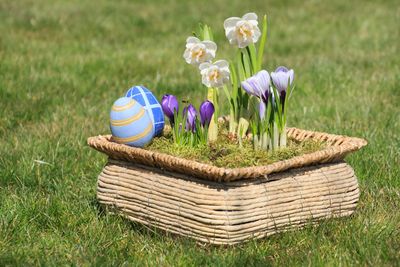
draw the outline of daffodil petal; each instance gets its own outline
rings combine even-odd
[[[225,60],[219,60],[215,62],[214,65],[218,66],[220,68],[229,68],[229,63]]]
[[[187,38],[186,41],[187,44],[195,44],[200,42],[200,41],[197,37],[191,36]]]
[[[254,32],[252,39],[255,44],[257,42],[261,35],[261,31],[257,28],[256,29],[255,27]]]
[[[252,13],[247,13],[241,18],[244,20],[253,20],[257,21],[258,17],[256,14],[257,13],[250,12]]]
[[[208,50],[209,49],[215,51],[217,50],[217,46],[215,42],[207,40],[206,40],[202,42]]]
[[[229,17],[231,18],[227,18],[224,22],[224,27],[225,29],[229,27],[235,27],[237,22],[241,20],[241,18],[237,17]]]
[[[201,71],[207,69],[213,64],[206,62],[199,65],[200,72]]]

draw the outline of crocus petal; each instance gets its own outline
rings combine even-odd
[[[214,113],[215,109],[213,103],[207,100],[201,104],[199,109],[201,124],[204,128],[204,126],[208,126]]]
[[[288,72],[290,79],[290,84],[292,84],[294,80],[294,72],[292,69],[288,71]]]
[[[288,69],[287,68],[283,66],[280,66],[276,68],[275,72],[288,72]]]
[[[263,89],[271,87],[270,86],[270,77],[269,73],[265,70],[260,70],[256,75],[257,78],[260,84]]]
[[[186,130],[189,131],[187,130],[195,131],[196,122],[197,112],[195,108],[192,104],[188,104],[190,105],[188,107],[184,109],[184,114],[186,114]]]
[[[242,86],[245,91],[250,94],[256,96],[261,99],[265,99],[269,93],[270,83],[270,77],[269,73],[265,70],[261,70],[256,74],[241,83]]]
[[[294,71],[283,66],[278,66],[274,73],[274,75],[272,78],[272,72],[271,75],[272,79],[274,84],[277,88],[279,92],[286,91],[286,90],[288,86],[288,79],[291,86],[294,80]]]
[[[261,97],[263,93],[263,87],[262,89],[261,84],[256,76],[253,76],[248,79],[249,84],[253,87],[254,92],[257,97],[261,98]]]
[[[272,71],[271,76],[273,83],[278,91],[280,93],[287,90],[288,84],[289,75],[285,72],[281,71],[279,72],[273,72]]]
[[[161,101],[161,105],[163,112],[169,119],[172,125],[174,122],[174,116],[175,112],[178,112],[179,108],[178,100],[177,99],[174,95],[169,95],[167,94],[163,96]]]
[[[253,87],[247,80],[242,82],[241,83],[242,88],[248,93],[248,94],[256,96],[255,92],[254,91]]]

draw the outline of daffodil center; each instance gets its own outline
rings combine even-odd
[[[209,74],[209,80],[217,81],[220,76],[220,72],[217,70],[212,70]]]
[[[200,59],[201,58],[205,55],[205,53],[204,49],[200,48],[198,49],[197,49],[193,51],[192,52],[192,58]]]
[[[244,39],[246,39],[252,36],[253,35],[252,30],[252,26],[247,23],[242,25],[237,28],[237,34],[241,36]]]

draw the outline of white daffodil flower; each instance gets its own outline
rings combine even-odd
[[[213,41],[206,40],[202,41],[195,37],[188,37],[186,41],[186,49],[184,52],[183,56],[186,62],[193,65],[198,65],[205,62],[209,62],[213,60],[215,57],[217,46]]]
[[[236,17],[231,17],[225,20],[224,23],[225,33],[227,38],[231,44],[236,45],[240,48],[244,48],[248,46],[248,45],[252,43],[256,43],[261,35],[261,32],[258,26],[257,15],[254,13],[246,13],[242,18]]]
[[[201,72],[202,78],[202,82],[205,86],[210,87],[220,87],[229,82],[230,71],[229,70],[229,63],[225,60],[219,60],[214,63],[208,63],[208,62],[200,64],[199,68]]]

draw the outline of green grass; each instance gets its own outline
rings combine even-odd
[[[397,0],[379,1],[346,0],[328,1],[237,1],[221,0],[209,5],[196,1],[68,1],[32,0],[14,1],[0,0],[0,265],[94,265],[217,266],[276,265],[280,266],[327,265],[399,265],[400,257],[400,48],[400,7]],[[370,142],[362,151],[349,156],[347,160],[354,168],[359,180],[361,196],[357,211],[352,217],[325,221],[318,225],[229,248],[196,245],[193,241],[168,235],[153,229],[148,229],[103,212],[96,203],[96,179],[107,157],[87,147],[86,140],[89,136],[108,133],[108,111],[113,101],[133,84],[145,84],[159,96],[166,92],[191,98],[197,107],[206,94],[197,72],[182,59],[185,39],[201,20],[213,27],[221,58],[229,55],[222,27],[224,18],[253,10],[269,14],[269,35],[263,63],[270,71],[280,64],[295,68],[297,88],[292,103],[289,126],[363,137]]]

